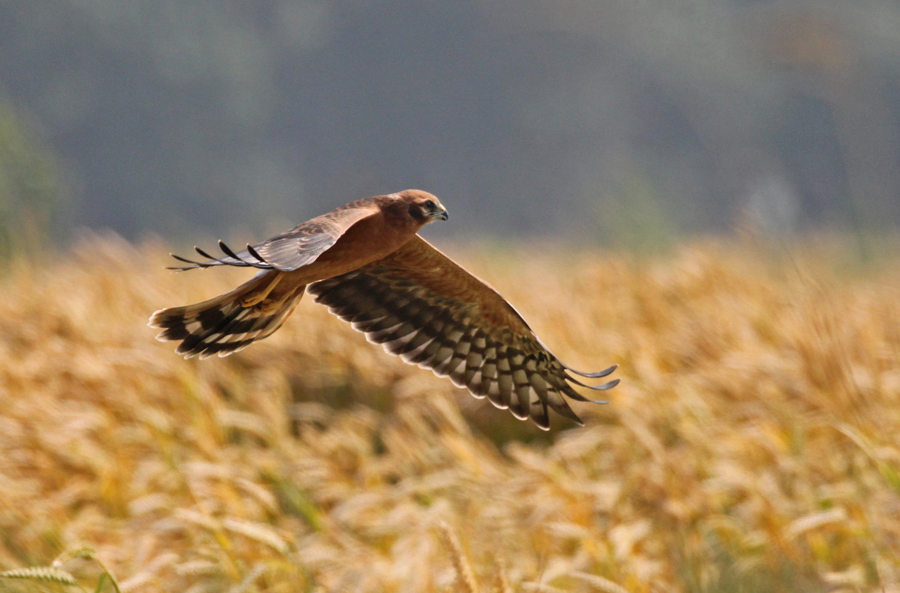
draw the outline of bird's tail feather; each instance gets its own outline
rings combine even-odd
[[[217,354],[221,357],[239,351],[254,342],[269,336],[281,326],[299,302],[305,291],[305,285],[286,290],[271,290],[279,281],[278,272],[262,272],[250,281],[232,291],[206,301],[192,305],[162,309],[151,315],[149,326],[163,330],[156,338],[162,341],[181,341],[175,351],[189,358],[197,356],[204,358]],[[257,302],[251,297],[262,291],[268,296]]]

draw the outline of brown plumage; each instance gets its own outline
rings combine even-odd
[[[216,258],[197,248],[204,260],[196,261],[174,256],[185,264],[180,270],[226,265],[259,268],[253,279],[226,294],[198,304],[159,310],[150,318],[150,326],[162,329],[157,339],[181,341],[176,351],[186,357],[225,356],[277,331],[306,291],[374,343],[381,344],[386,351],[450,379],[479,398],[488,397],[495,406],[509,410],[519,419],[531,418],[540,428],[549,429],[548,408],[581,424],[564,397],[590,402],[572,388],[572,383],[600,391],[616,386],[618,379],[596,386],[585,386],[568,373],[599,379],[615,371],[615,366],[592,374],[573,370],[557,359],[541,342],[518,312],[490,286],[473,276],[416,234],[428,222],[447,219],[447,212],[435,196],[419,190],[407,190],[401,193],[364,199],[346,205],[255,246],[236,253],[220,242],[224,257]]]

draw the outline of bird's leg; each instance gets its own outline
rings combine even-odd
[[[284,275],[281,273],[276,273],[271,282],[264,288],[260,290],[251,292],[240,299],[240,303],[242,307],[247,308],[252,307],[261,303],[270,295],[272,291],[280,282]]]

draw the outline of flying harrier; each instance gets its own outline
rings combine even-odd
[[[195,247],[204,260],[196,261],[172,255],[186,265],[171,269],[184,270],[222,266],[252,267],[260,270],[250,281],[221,296],[193,305],[162,309],[151,316],[149,325],[163,330],[156,338],[181,342],[175,351],[187,358],[229,355],[277,331],[306,292],[391,354],[450,379],[479,398],[487,397],[497,408],[508,409],[519,419],[531,418],[541,429],[549,429],[548,408],[582,425],[563,396],[588,402],[569,383],[600,391],[615,387],[619,379],[587,387],[569,373],[596,379],[612,374],[616,366],[594,373],[580,372],[565,365],[544,346],[521,316],[499,293],[445,256],[416,233],[429,222],[448,219],[447,211],[435,196],[421,190],[407,190],[399,193],[362,199],[301,224],[287,232],[237,252],[219,241],[223,256],[217,258]]]

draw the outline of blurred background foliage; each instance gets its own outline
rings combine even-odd
[[[172,236],[244,226],[259,232],[276,217],[298,222],[354,198],[413,186],[442,195],[459,225],[437,232],[564,235],[586,241],[638,246],[687,233],[725,230],[746,222],[778,234],[810,227],[878,229],[900,222],[900,5],[886,0],[666,0],[524,0],[470,0],[448,3],[295,0],[188,2],[172,0],[9,0],[0,4],[0,80],[9,103],[30,117],[68,168],[67,186],[76,201],[66,219],[73,225],[112,227],[132,239],[150,230]],[[36,179],[52,179],[50,173],[35,170]]]
[[[35,134],[7,104],[0,102],[0,256],[9,256],[35,250],[59,222],[58,218],[65,208],[64,196],[59,177],[59,166],[51,150],[38,141]]]

